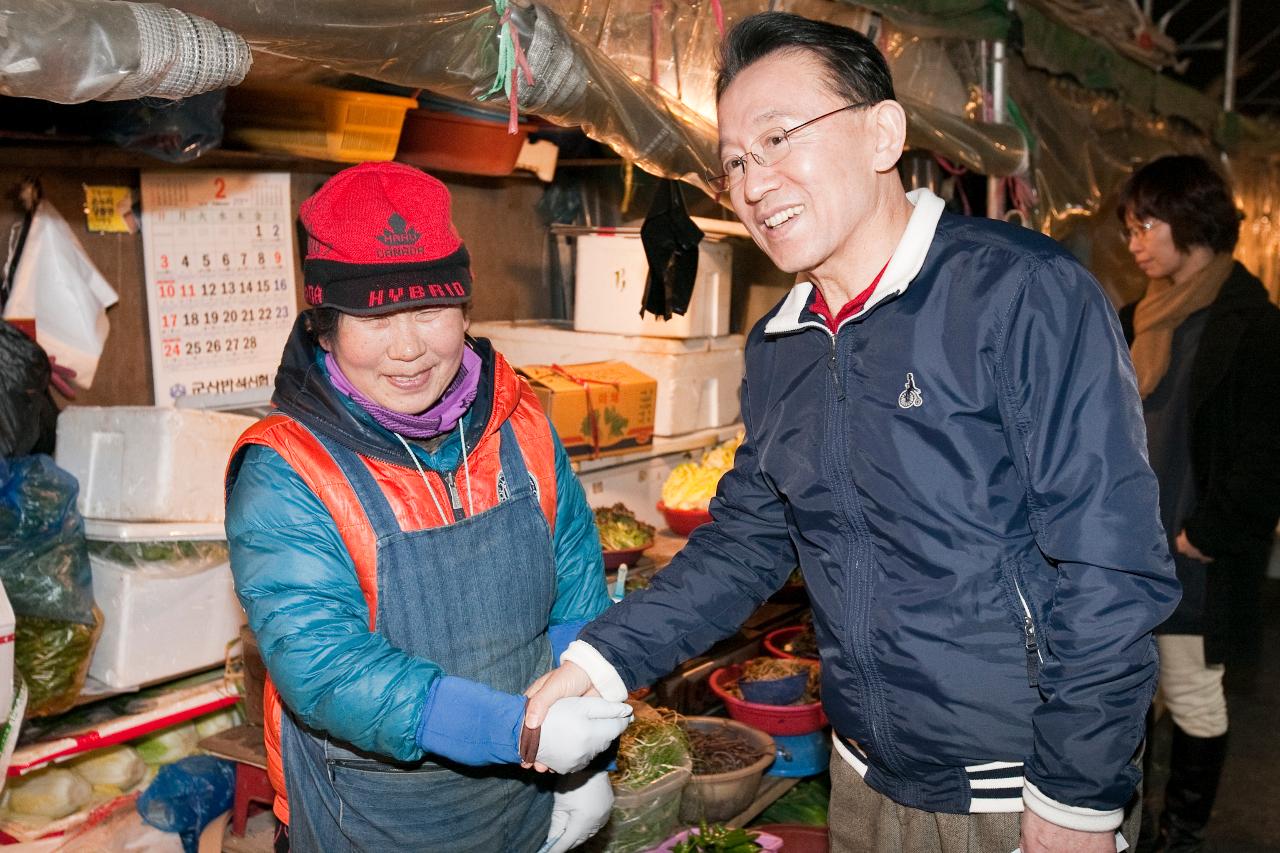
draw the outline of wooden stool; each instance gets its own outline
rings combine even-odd
[[[233,761],[236,767],[236,778],[232,812],[232,835],[243,836],[252,803],[269,808],[273,805],[274,793],[266,769],[266,757],[263,728],[246,724],[215,734],[200,741],[199,746],[211,754]]]
[[[232,814],[232,834],[236,836],[244,836],[251,804],[257,804],[270,810],[274,800],[275,793],[265,769],[239,761],[236,765],[236,778]]]

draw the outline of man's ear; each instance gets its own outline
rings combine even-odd
[[[873,105],[871,117],[875,147],[873,154],[873,165],[876,171],[882,173],[887,172],[895,168],[903,152],[906,141],[907,119],[902,105],[896,101],[886,100]]]

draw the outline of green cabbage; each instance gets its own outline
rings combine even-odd
[[[158,765],[172,763],[196,752],[199,736],[194,723],[188,722],[145,737],[133,742],[138,754],[144,762],[150,765]]]
[[[8,781],[8,808],[13,813],[55,819],[70,815],[88,804],[92,796],[92,788],[89,782],[70,770],[60,767],[50,767]]]
[[[131,788],[141,780],[146,771],[146,765],[133,748],[127,745],[123,745],[97,750],[84,757],[71,762],[67,766],[87,781],[93,785],[113,786],[122,790]]]

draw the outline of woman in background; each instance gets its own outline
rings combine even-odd
[[[1231,257],[1238,238],[1240,219],[1227,184],[1205,160],[1190,155],[1160,158],[1136,171],[1124,186],[1118,209],[1130,253],[1151,282],[1142,300],[1120,311],[1143,399],[1151,465],[1159,480],[1161,513],[1184,594],[1176,611],[1157,631],[1160,655],[1159,694],[1174,723],[1171,765],[1157,837],[1147,836],[1140,849],[1185,853],[1202,849],[1226,751],[1228,720],[1223,681],[1226,659],[1249,635],[1239,629],[1257,618],[1257,589],[1265,571],[1280,510],[1280,315],[1260,281]]]

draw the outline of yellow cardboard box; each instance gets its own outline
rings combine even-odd
[[[529,382],[560,437],[570,458],[591,458],[630,452],[652,443],[657,387],[655,379],[621,361],[603,361],[590,363],[565,365],[527,365],[517,369]]]

